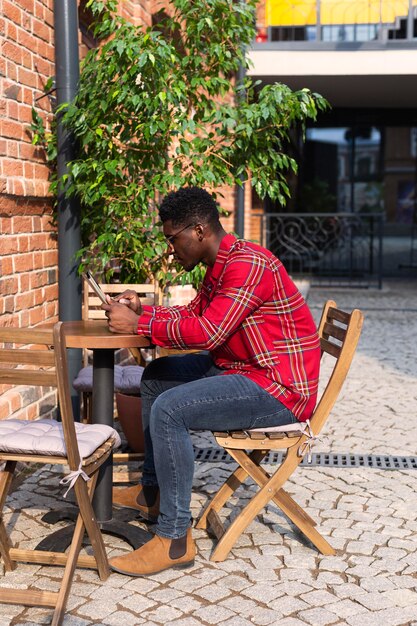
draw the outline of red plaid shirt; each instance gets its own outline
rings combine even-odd
[[[223,369],[225,374],[238,374],[247,376],[284,404],[301,421],[307,420],[311,415],[316,402],[318,383],[320,355],[320,345],[317,330],[309,308],[280,261],[272,253],[258,245],[226,235],[221,242],[214,267],[208,268],[201,288],[191,303],[185,306],[161,307],[144,306],[138,325],[138,334],[150,337],[154,344],[169,348],[209,350],[217,366]]]

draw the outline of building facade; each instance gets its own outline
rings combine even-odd
[[[293,188],[293,208],[298,211],[309,210],[301,188],[307,184],[318,204],[321,200],[331,211],[380,212],[385,216],[385,232],[408,236],[417,220],[416,201],[417,71],[417,0],[267,0],[258,8],[258,39],[249,54],[253,65],[250,73],[264,83],[280,81],[295,89],[307,87],[325,96],[332,108],[319,118],[315,127],[307,130],[306,143],[299,149],[300,174]]]

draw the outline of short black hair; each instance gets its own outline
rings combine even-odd
[[[187,223],[199,223],[210,224],[215,231],[220,227],[218,205],[213,196],[205,190],[199,187],[183,187],[176,191],[169,193],[163,200],[159,207],[159,215],[162,222],[172,221],[173,226],[181,226]]]

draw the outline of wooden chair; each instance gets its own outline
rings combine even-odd
[[[155,305],[160,304],[162,299],[159,287],[159,283],[156,281],[152,283],[140,284],[110,284],[100,283],[100,287],[104,293],[112,297],[119,295],[126,290],[130,289],[136,292],[140,297],[142,304]],[[101,301],[91,288],[86,280],[83,280],[83,293],[82,316],[84,320],[101,319],[105,319],[105,312],[101,308]],[[131,348],[130,351],[139,365],[146,365],[146,359],[143,355],[143,351],[136,348]],[[88,365],[88,355],[86,352],[83,356],[84,365]]]
[[[99,468],[111,453],[114,443],[119,441],[118,433],[109,427],[74,423],[69,386],[64,330],[59,321],[51,330],[0,328],[0,342],[7,345],[0,349],[0,384],[57,388],[61,422],[51,419],[42,419],[33,421],[10,419],[0,421],[0,462],[4,467],[0,474],[0,552],[6,571],[5,581],[7,585],[7,571],[15,569],[17,562],[34,563],[43,565],[64,566],[59,592],[27,589],[0,588],[0,603],[19,604],[31,606],[49,607],[53,609],[52,626],[58,626],[62,622],[76,566],[97,569],[101,580],[106,580],[109,575],[109,568],[103,540],[91,503],[97,480]],[[70,546],[67,553],[42,551],[35,549],[13,547],[8,535],[3,516],[3,509],[18,462],[38,465],[63,464],[68,467],[70,473],[65,480],[71,480],[79,512]],[[85,531],[91,543],[93,556],[79,554]]]
[[[103,292],[113,297],[120,294],[127,289],[133,289],[141,298],[142,304],[158,305],[161,298],[158,282],[146,284],[111,284],[99,283]],[[92,320],[105,319],[105,311],[101,309],[101,301],[92,289],[87,281],[83,279],[83,293],[82,316],[83,320]],[[82,406],[82,420],[87,423],[91,422],[92,384],[91,379],[91,389],[81,392]],[[152,351],[144,351],[137,348],[131,348],[129,351],[139,366],[145,366],[148,358],[152,358],[155,356]],[[89,353],[86,349],[83,353],[83,367],[87,367],[89,363]]]
[[[157,305],[161,303],[162,297],[158,282],[156,281],[152,283],[140,284],[113,284],[99,283],[103,292],[113,297],[122,293],[127,289],[132,289],[140,296],[142,304]],[[83,298],[82,317],[86,320],[96,320],[105,319],[105,311],[101,309],[101,301],[92,289],[87,281],[83,279]],[[87,391],[81,392],[82,406],[82,418],[85,423],[91,423],[92,411],[92,379],[91,381],[91,388]],[[129,351],[133,357],[137,365],[141,367],[145,366],[149,359],[153,359],[156,355],[155,350],[141,350],[137,348],[130,348]],[[139,461],[143,459],[143,453],[137,452],[115,452],[113,456],[113,461],[115,465]],[[136,482],[141,474],[135,471],[128,470],[127,472],[118,471],[115,475],[117,482]],[[88,351],[84,351],[83,358],[83,363],[84,367],[88,367]]]
[[[313,415],[307,424],[289,425],[271,429],[241,432],[217,432],[213,433],[218,444],[223,447],[239,466],[225,482],[204,511],[197,524],[197,528],[211,528],[218,540],[217,544],[211,556],[212,561],[223,561],[241,534],[264,507],[272,500],[313,544],[325,555],[334,555],[335,551],[316,529],[316,523],[293,499],[282,487],[301,462],[305,452],[309,449],[322,429],[336,401],[349,369],[360,336],[363,320],[362,312],[356,309],[349,313],[337,309],[335,301],[327,301],[324,307],[319,327],[322,355],[326,353],[334,359],[333,368]],[[256,494],[226,529],[218,513],[238,488],[250,476],[260,488]],[[269,452],[282,449],[287,450],[284,460],[270,476],[260,463]]]

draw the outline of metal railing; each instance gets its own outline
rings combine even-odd
[[[284,264],[288,272],[294,276],[309,277],[312,286],[336,285],[341,286],[382,287],[383,265],[383,240],[382,236],[384,219],[383,214],[323,213],[316,214],[306,213],[266,213],[258,216],[261,220],[261,243],[275,254]]]

